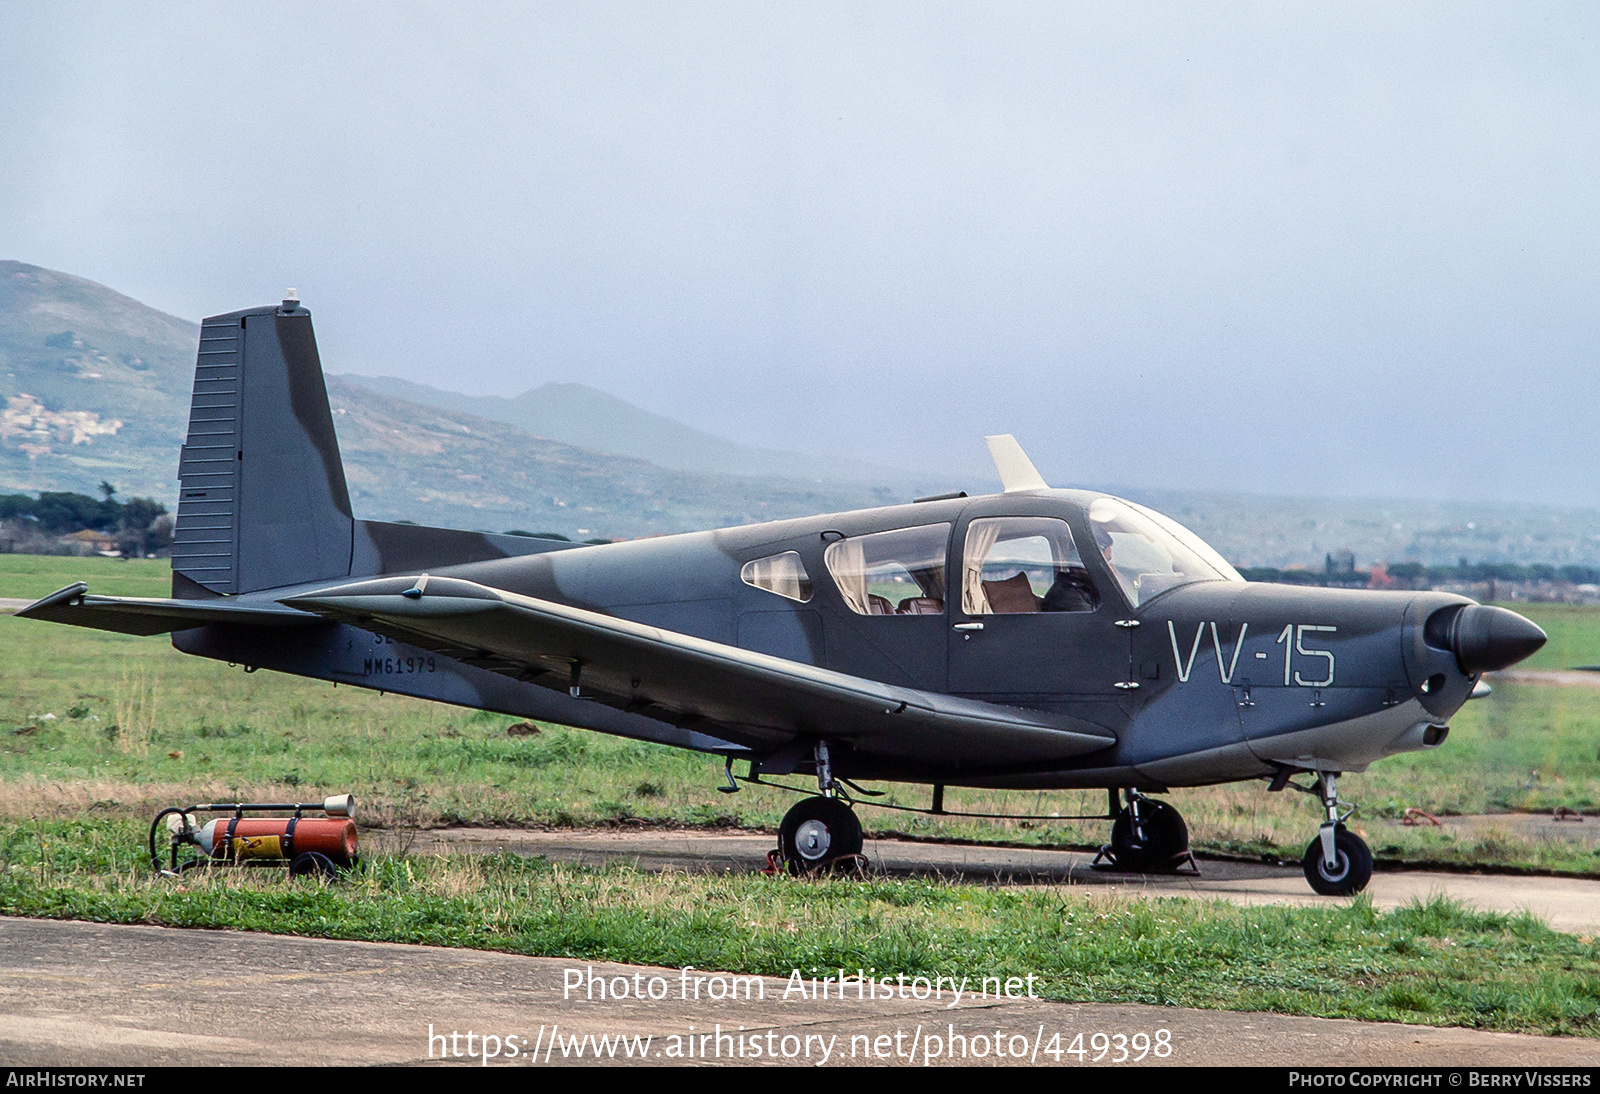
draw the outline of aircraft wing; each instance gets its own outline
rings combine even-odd
[[[1068,716],[1003,706],[889,685],[458,579],[423,577],[374,579],[285,598],[283,604],[547,686],[576,689],[577,694],[682,725],[721,727],[733,738],[778,748],[800,737],[848,741],[858,752],[880,757],[982,768],[1060,760],[1109,747],[1117,739],[1106,729]]]
[[[229,599],[177,599],[109,596],[89,594],[86,583],[79,582],[55,592],[16,612],[16,616],[143,636],[165,633],[216,623],[229,623],[274,626],[305,626],[309,621],[304,614],[266,602],[240,606]]]

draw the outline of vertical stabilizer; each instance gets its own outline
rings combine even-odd
[[[1013,436],[1009,434],[984,437],[1002,483],[1004,492],[1009,493],[1050,489]]]
[[[350,574],[354,522],[310,315],[292,299],[282,307],[256,309],[208,318],[202,324],[188,435],[179,460],[180,494],[172,557],[175,596],[235,594]]]

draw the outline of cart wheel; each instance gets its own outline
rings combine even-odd
[[[337,867],[329,857],[319,852],[311,851],[296,856],[289,867],[290,877],[310,877],[327,882],[333,881],[337,876]]]

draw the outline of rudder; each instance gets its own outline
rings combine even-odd
[[[355,525],[309,311],[289,300],[281,307],[254,309],[207,318],[202,324],[188,435],[179,459],[180,494],[172,555],[175,597],[230,595],[350,574]]]

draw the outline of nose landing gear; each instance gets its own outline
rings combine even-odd
[[[1344,822],[1354,810],[1337,797],[1337,773],[1319,772],[1316,787],[1307,791],[1318,794],[1326,811],[1326,820],[1320,825],[1318,837],[1308,846],[1302,865],[1309,884],[1319,895],[1348,896],[1364,891],[1372,875],[1373,862],[1370,850],[1364,841],[1346,828]],[[1341,816],[1340,806],[1348,806]]]

